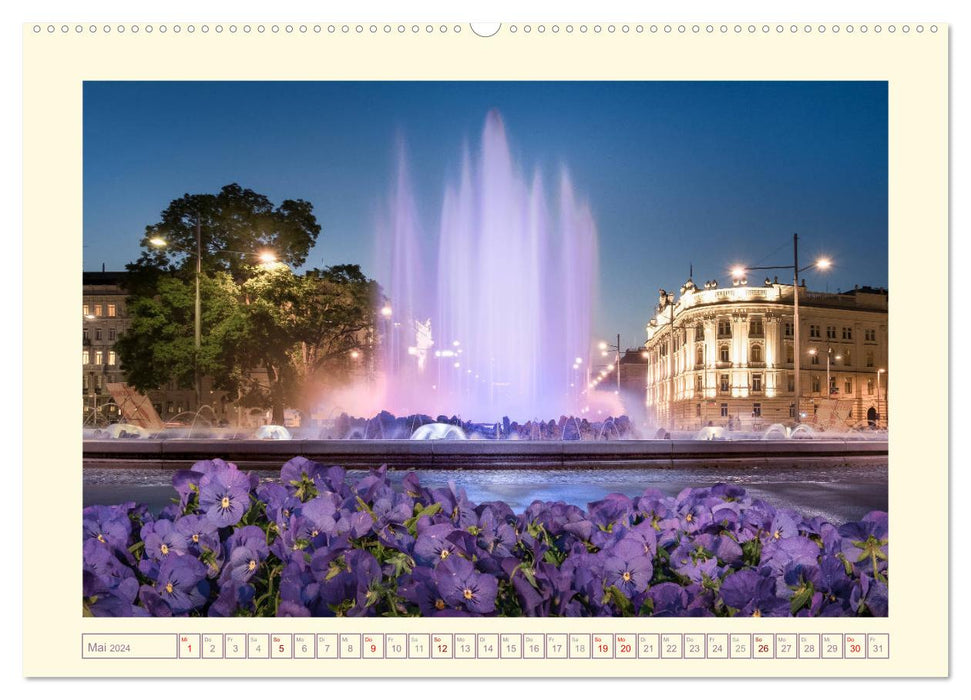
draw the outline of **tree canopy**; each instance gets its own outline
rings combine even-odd
[[[286,199],[277,207],[265,196],[234,183],[225,186],[216,194],[186,194],[170,203],[157,223],[146,226],[141,244],[144,250],[134,267],[171,271],[176,269],[195,270],[197,221],[200,230],[202,246],[202,267],[204,271],[227,270],[236,281],[245,279],[257,256],[264,250],[272,252],[278,261],[292,267],[302,266],[322,229],[314,216],[312,204],[302,199]],[[151,239],[163,239],[168,245],[159,248],[151,243]]]
[[[202,375],[211,377],[215,387],[227,391],[236,401],[273,409],[274,422],[282,422],[284,407],[311,408],[322,389],[345,381],[354,365],[350,354],[357,350],[357,362],[367,367],[374,344],[374,311],[381,295],[378,285],[363,274],[358,265],[340,265],[298,273],[291,269],[304,261],[320,230],[308,202],[288,199],[277,209],[263,196],[230,184],[217,195],[188,195],[171,203],[157,224],[146,227],[143,255],[131,266],[128,308],[131,324],[116,346],[128,383],[142,391],[158,388],[172,381],[185,388],[193,386],[196,363]],[[194,346],[195,256],[195,214],[201,215],[203,250],[200,281],[202,335],[199,353]],[[240,255],[222,255],[224,245],[238,251],[272,249],[280,262],[266,266]],[[147,241],[157,235],[171,243],[166,249],[156,249]]]

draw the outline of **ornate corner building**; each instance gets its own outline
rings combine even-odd
[[[678,299],[663,291],[647,328],[646,357],[646,404],[658,425],[679,431],[712,425],[744,430],[761,430],[774,423],[792,424],[798,420],[824,430],[858,427],[887,427],[888,291],[865,287],[837,294],[808,291],[803,281],[798,290],[799,348],[796,344],[793,286],[766,279],[763,287],[750,286],[743,280],[723,289],[713,280],[700,288],[690,279],[681,287]],[[798,402],[794,362],[799,351]]]

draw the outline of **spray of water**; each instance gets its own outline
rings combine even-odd
[[[584,401],[597,267],[597,229],[588,205],[577,195],[566,171],[560,173],[550,193],[539,170],[527,177],[511,155],[503,120],[495,110],[487,115],[478,152],[463,154],[460,174],[445,186],[437,231],[420,222],[410,182],[408,160],[401,151],[384,224],[379,234],[378,269],[388,271],[384,282],[393,313],[383,318],[383,407],[396,413],[456,414],[477,420],[507,415],[523,419],[576,413]]]

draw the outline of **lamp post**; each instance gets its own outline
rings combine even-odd
[[[201,216],[197,214],[195,230],[196,235],[195,260],[194,340],[194,380],[196,399],[196,410],[198,411],[202,404],[201,376],[199,372],[198,361],[201,349],[201,275],[202,271],[201,248]],[[215,253],[229,253],[243,255],[254,255],[258,257],[262,265],[269,267],[277,262],[276,255],[269,251],[263,251],[259,253],[251,253],[229,250],[220,250]],[[192,251],[175,246],[171,246],[163,237],[150,238],[148,243],[157,248],[168,248],[175,251],[192,254]]]
[[[800,268],[798,260],[798,234],[793,234],[793,265],[771,266],[735,267],[732,271],[733,277],[738,278],[744,277],[748,270],[784,270],[791,269],[793,273],[793,301],[794,313],[793,317],[794,371],[794,392],[795,422],[800,423],[801,376],[800,355],[799,283],[799,274],[814,267],[824,271],[832,265],[830,258],[820,257],[810,265]]]
[[[615,353],[615,364],[617,375],[617,392],[619,393],[621,387],[620,372],[620,361],[621,357],[620,352],[620,334],[618,333],[616,337],[616,345],[609,344],[604,341],[601,341],[598,346],[601,351],[602,356],[606,356],[608,350],[613,350]]]
[[[880,380],[881,374],[885,373],[887,370],[882,368],[877,370],[877,413],[878,411],[877,420],[877,427],[879,427],[879,422],[881,418],[882,414],[881,405],[881,385]],[[884,421],[888,426],[888,422],[884,416]]]
[[[674,429],[673,417],[674,401],[674,354],[675,350],[674,319],[675,306],[674,301],[674,294],[661,289],[659,292],[660,301],[665,304],[669,310],[669,341],[668,364],[668,418],[671,429]]]
[[[831,365],[832,349],[831,347],[827,349],[826,364],[826,375],[827,397],[828,399],[832,393],[831,374]],[[808,351],[811,356],[817,356],[817,348],[812,348]],[[842,360],[842,355],[836,353],[835,360]]]

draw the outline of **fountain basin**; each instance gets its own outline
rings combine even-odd
[[[321,463],[339,465],[349,468],[370,468],[385,464],[394,469],[526,468],[539,469],[562,468],[599,468],[708,466],[802,464],[821,466],[857,463],[886,464],[888,459],[887,440],[815,439],[766,441],[760,440],[711,441],[681,440],[626,440],[594,442],[558,441],[365,440],[130,440],[89,440],[83,442],[83,462],[85,466],[138,468],[144,467],[182,469],[202,459],[222,458],[244,468],[276,468],[291,457],[300,455]]]

